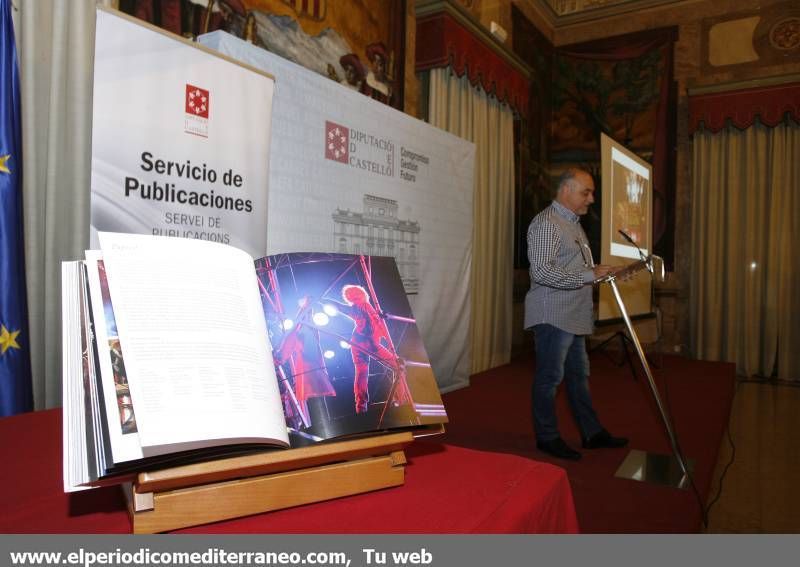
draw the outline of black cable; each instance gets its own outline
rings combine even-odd
[[[732,409],[729,415],[728,425],[726,429],[727,437],[731,450],[731,455],[729,460],[719,478],[717,493],[708,505],[705,511],[706,518],[708,517],[713,506],[719,499],[722,493],[724,479],[729,469],[735,460],[736,448],[731,433],[731,419],[733,412],[733,403],[735,399],[742,381],[737,381],[737,383],[731,405]]]
[[[668,381],[665,376],[663,381],[665,402],[664,407],[664,411],[669,422],[672,426],[667,426],[667,430],[672,429],[671,441],[674,441],[676,454],[675,456],[685,467],[685,473],[697,501],[701,513],[701,517],[704,529],[707,529],[708,523],[707,511],[700,494],[694,481],[694,476],[690,470],[684,453],[680,445],[677,433],[674,426],[675,422],[670,407],[668,385]],[[651,306],[654,296],[655,276],[652,270],[650,271],[651,283]],[[636,247],[640,254],[644,258],[644,254],[638,246],[625,232],[619,231],[624,237]]]
[[[731,433],[731,420],[733,412],[731,410],[726,431],[728,442],[731,449],[731,455],[722,472],[719,479],[717,493],[709,503],[705,512],[707,518],[713,506],[719,499],[722,493],[724,479],[728,471],[734,462],[736,454],[736,448]],[[732,400],[732,408],[740,387],[743,384],[752,384],[796,387],[800,387],[800,385],[788,380],[781,380],[773,378],[742,378],[737,380],[734,396]]]

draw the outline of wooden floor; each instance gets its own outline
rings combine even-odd
[[[711,500],[718,493],[719,479],[733,452],[734,459],[724,478],[719,500],[713,505],[709,514],[708,533],[800,533],[800,386],[742,381],[737,386],[730,421],[730,432],[735,449],[733,451],[727,436],[723,441],[711,491]]]

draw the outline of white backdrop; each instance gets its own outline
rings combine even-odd
[[[276,77],[273,105],[271,152],[269,156],[268,254],[303,251],[363,253],[396,257],[417,322],[441,389],[445,391],[467,385],[469,374],[470,271],[472,246],[472,212],[475,145],[370,99],[331,80],[221,31],[201,36],[200,43]],[[241,136],[260,135],[255,124]]]
[[[114,13],[98,9],[95,50],[92,146],[91,247],[97,248],[97,230],[195,238],[235,245],[257,258],[266,252],[266,233],[264,226],[267,202],[269,141],[274,80],[264,73],[244,67],[177,38]]]

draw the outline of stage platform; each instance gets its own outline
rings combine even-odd
[[[631,448],[658,454],[671,455],[671,446],[637,357],[633,356],[639,379],[634,378],[627,363],[617,366],[621,353],[597,351],[590,356],[592,373],[590,385],[595,407],[602,422],[613,434],[630,438],[629,447],[620,449],[582,450],[583,458],[575,463],[553,459],[536,450],[530,415],[530,390],[535,364],[533,355],[518,357],[510,364],[473,376],[470,387],[447,394],[444,399],[451,422],[443,442],[467,448],[510,454],[557,464],[567,470],[582,533],[698,533],[702,526],[702,511],[696,495],[690,491],[614,477],[615,472]],[[695,483],[704,506],[716,489],[711,482],[730,413],[735,389],[735,365],[726,363],[699,361],[667,355],[654,359],[659,366],[651,366],[662,400],[668,408],[684,455],[695,462]],[[580,450],[580,436],[570,413],[563,387],[556,399],[561,436],[573,447]]]

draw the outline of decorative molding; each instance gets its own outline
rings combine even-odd
[[[595,0],[590,2],[585,0],[575,0],[569,4],[574,4],[574,9],[566,10],[558,8],[559,0],[527,0],[527,3],[543,16],[554,29],[600,20],[633,12],[640,12],[647,9],[692,2],[696,0],[607,0],[603,1]]]
[[[539,26],[537,26],[543,34],[549,34],[549,40],[553,43],[552,33],[555,28],[555,23],[557,16],[553,10],[548,6],[546,1],[532,0],[511,0],[511,3],[517,7],[535,26],[537,22],[533,20],[527,12],[532,12],[538,19],[540,24],[545,24],[548,28],[546,31]]]
[[[701,47],[700,74],[706,76],[721,72],[729,72],[738,69],[754,69],[767,66],[793,64],[800,62],[800,47],[794,33],[800,21],[800,5],[794,0],[787,0],[745,10],[708,17],[701,20]],[[757,59],[731,62],[723,64],[711,64],[711,31],[721,25],[757,18],[758,22],[749,36],[728,38],[720,43],[725,46],[731,41],[748,45]],[[786,33],[780,35],[781,30]]]
[[[800,83],[800,73],[795,73],[786,75],[765,77],[739,81],[732,82],[718,83],[712,85],[689,87],[687,89],[687,95],[691,97],[733,91],[756,88],[765,88],[780,85],[794,83]]]

